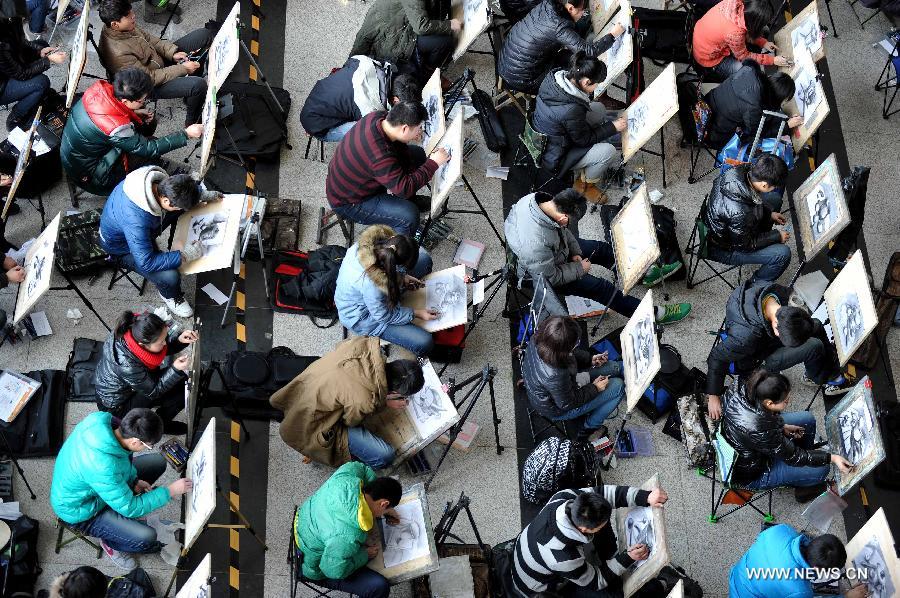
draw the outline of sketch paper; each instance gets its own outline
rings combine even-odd
[[[615,25],[621,24],[626,31],[616,39],[613,44],[600,58],[605,64],[607,69],[607,78],[596,87],[595,96],[602,94],[620,75],[626,71],[633,61],[633,52],[631,6],[629,0],[620,0],[621,9],[602,31],[598,37],[602,37],[610,32]]]
[[[797,114],[803,116],[803,123],[794,129],[791,138],[796,154],[800,151],[823,122],[829,113],[830,109],[822,84],[818,79],[818,74],[811,55],[805,51],[801,51],[793,58],[794,66],[789,73],[794,80],[796,88],[794,97],[787,101],[784,106],[786,114]]]
[[[779,49],[779,54],[790,60],[794,59],[796,55],[805,51],[810,53],[816,63],[825,56],[825,51],[817,7],[817,3],[810,3],[779,30],[772,39]]]
[[[678,104],[675,77],[674,63],[670,63],[663,71],[627,109],[625,113],[628,121],[627,128],[622,137],[623,160],[627,162],[648,141],[678,112]]]
[[[655,327],[655,313],[652,290],[648,290],[638,307],[623,329],[620,337],[626,393],[627,411],[630,412],[637,404],[641,396],[650,384],[661,367],[658,342]]]
[[[491,22],[491,15],[488,5],[488,0],[453,0],[451,10],[451,17],[462,21],[462,29],[459,34],[453,56],[454,62],[464,55],[468,49],[481,34],[487,30]]]
[[[465,280],[465,265],[459,265],[438,271],[423,277],[424,288],[405,293],[402,304],[415,309],[435,309],[440,313],[439,318],[426,322],[414,318],[414,323],[429,332],[435,332],[467,323],[467,292]]]
[[[0,420],[7,423],[12,422],[24,406],[41,385],[38,381],[20,374],[7,370],[0,373]]]
[[[422,145],[427,156],[431,154],[446,131],[446,124],[444,110],[443,95],[441,85],[441,71],[437,67],[422,90],[422,102],[426,109],[428,116],[423,125]]]
[[[178,591],[175,598],[210,598],[212,595],[212,590],[209,581],[211,577],[211,556],[208,552],[203,559],[184,584]]]
[[[611,18],[619,7],[617,0],[590,0],[590,9],[592,28],[594,32],[602,31],[608,23]]]
[[[66,102],[65,106],[68,110],[72,106],[79,82],[85,66],[87,57],[87,38],[89,21],[90,5],[90,0],[85,0],[79,23],[74,36],[70,57],[67,82]]]
[[[219,89],[225,82],[239,58],[240,46],[238,30],[238,22],[240,15],[240,2],[236,2],[223,23],[213,40],[209,50],[207,67],[208,77],[208,87]]]
[[[185,537],[184,550],[188,551],[204,528],[216,507],[216,482],[215,478],[216,466],[215,437],[216,418],[211,418],[196,446],[188,459],[185,476],[193,482],[193,487],[185,495]]]
[[[851,219],[841,183],[836,157],[833,153],[825,159],[794,193],[793,198],[797,212],[799,225],[799,233],[805,260],[809,261],[822,250],[850,223]]]
[[[627,294],[633,287],[641,281],[648,268],[659,259],[661,252],[656,232],[646,183],[643,183],[614,218],[611,224],[611,237],[623,293]]]
[[[834,341],[841,367],[846,364],[868,335],[877,328],[878,318],[870,285],[861,252],[857,250],[826,290],[824,297],[827,306],[828,316],[834,332]]]
[[[58,235],[61,216],[61,211],[36,239],[29,248],[23,264],[26,272],[25,278],[19,285],[13,323],[17,324],[34,306],[37,302],[50,288],[55,256],[55,247]]]
[[[628,598],[636,592],[648,581],[656,577],[663,568],[669,564],[670,558],[667,544],[664,508],[656,507],[633,507],[629,509],[618,509],[616,513],[618,520],[617,534],[620,549],[624,550],[638,543],[647,544],[650,549],[650,555],[646,560],[635,564],[623,575],[623,591],[625,598]],[[653,490],[659,487],[659,474],[655,474],[640,487],[644,490]]]
[[[826,414],[825,421],[826,433],[832,452],[836,452],[855,465],[847,476],[834,467],[837,483],[838,493],[843,496],[885,458],[885,454],[875,409],[870,380],[866,375],[844,397],[841,401]]]
[[[900,584],[900,561],[896,553],[894,539],[883,508],[879,509],[846,545],[847,558],[846,568],[858,570],[857,579],[868,586],[869,598],[890,598],[895,596]]]
[[[215,136],[218,112],[217,95],[217,91],[214,86],[210,86],[207,91],[204,103],[201,122],[204,128],[201,140],[201,160],[199,173],[201,180],[206,174],[210,165],[210,159]]]
[[[679,579],[676,584],[667,596],[667,598],[684,598],[684,587],[683,580]]]
[[[395,509],[401,517],[401,524],[393,527],[380,519],[369,536],[381,549],[378,555],[366,564],[369,568],[381,574],[393,585],[424,575],[438,569],[439,563],[424,484],[419,483],[412,486],[404,492],[399,504]]]
[[[41,117],[43,107],[39,107],[29,129],[24,133],[21,147],[17,148],[19,153],[9,190],[2,209],[2,220],[6,220],[8,211],[11,206],[18,188],[24,176],[25,169],[27,168],[36,138],[36,129]]]
[[[445,133],[437,144],[438,147],[443,147],[450,155],[450,160],[438,168],[432,180],[431,215],[434,219],[438,217],[453,187],[462,174],[463,152],[463,117],[459,111],[455,111],[455,115]]]
[[[215,270],[232,266],[239,231],[243,200],[226,196],[224,199],[198,206],[180,216],[177,222],[174,241],[185,246],[196,240],[200,241],[204,256],[196,260],[183,263],[179,269],[182,274],[195,274]]]

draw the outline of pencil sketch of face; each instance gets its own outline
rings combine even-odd
[[[634,359],[632,366],[632,379],[636,382],[642,380],[650,365],[654,356],[653,333],[653,318],[649,317],[641,320],[636,324],[634,335],[631,337],[633,349]]]
[[[889,598],[895,595],[895,587],[889,571],[880,545],[876,537],[872,538],[851,561],[858,570],[858,579],[868,586],[869,598]]]
[[[385,546],[384,550],[385,554],[392,553],[394,557],[391,561],[398,560],[402,560],[402,554],[412,551],[418,545],[420,536],[425,532],[420,527],[419,522],[409,519],[401,519],[397,525],[388,525],[384,526],[385,534]]]
[[[818,99],[817,82],[815,73],[811,73],[807,70],[801,70],[796,81],[795,99],[799,113],[804,117],[804,123],[808,122],[810,115],[807,115],[807,110],[818,103]]]
[[[792,31],[791,35],[793,48],[804,47],[812,53],[816,51],[820,45],[821,37],[820,28],[817,19],[811,17],[807,19],[800,25]]]
[[[191,473],[191,479],[193,483],[193,491],[191,495],[191,506],[192,512],[196,513],[198,509],[198,503],[200,492],[198,491],[204,480],[207,472],[206,467],[206,454],[202,453],[194,462],[193,470]]]
[[[470,24],[481,15],[480,14],[484,9],[484,0],[465,0],[464,5],[464,26]]]
[[[213,249],[221,245],[224,239],[227,222],[227,215],[220,213],[214,213],[194,217],[191,221],[187,241],[188,244],[199,241],[203,249],[204,255]]]
[[[835,310],[836,324],[837,331],[840,335],[841,343],[845,350],[849,350],[856,346],[863,332],[864,324],[858,295],[855,292],[851,291],[843,296]]]
[[[626,517],[625,522],[626,546],[629,548],[638,544],[645,544],[652,553],[655,542],[655,535],[653,526],[652,511],[648,507],[631,510]]]
[[[866,457],[873,448],[872,431],[873,423],[866,403],[863,397],[859,397],[839,416],[838,421],[842,447],[845,458],[853,464],[858,464]]]
[[[644,128],[645,128],[649,110],[648,105],[644,102],[642,102],[628,111],[627,126],[629,136],[633,141],[637,141],[641,135]]]
[[[433,95],[427,98],[425,105],[426,110],[428,115],[422,126],[423,136],[423,145],[427,145],[430,137],[438,128],[438,123],[439,119],[438,114],[438,97]]]
[[[834,191],[830,182],[822,181],[815,187],[811,193],[806,196],[806,202],[809,213],[813,239],[817,240],[830,229],[833,224],[837,221],[839,211],[835,201]]]
[[[439,190],[443,190],[449,182],[447,179],[447,174],[452,161],[453,161],[453,150],[448,144],[441,147],[443,147],[447,152],[450,157],[447,162],[440,166],[437,172],[437,187]]]
[[[30,297],[34,293],[46,274],[45,269],[47,256],[42,253],[36,253],[33,257],[31,262],[27,269],[28,277],[28,281],[26,289],[26,296]]]
[[[441,314],[447,313],[459,308],[460,304],[466,302],[466,295],[465,284],[462,279],[451,277],[445,279],[437,282],[430,288],[433,291],[427,294],[428,308],[436,310]]]
[[[437,389],[426,386],[417,393],[409,397],[416,419],[421,422],[427,421],[434,418],[439,418],[446,410],[443,404],[442,398]]]

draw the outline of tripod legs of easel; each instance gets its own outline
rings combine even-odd
[[[8,441],[6,434],[0,429],[0,441],[2,439],[3,447],[11,462],[18,472],[25,485],[28,490],[32,500],[36,500],[36,496],[27,478],[23,469],[13,453]]]

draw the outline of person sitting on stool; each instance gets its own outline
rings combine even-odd
[[[285,413],[279,432],[285,443],[312,460],[335,467],[348,462],[352,456],[374,469],[386,469],[393,461],[396,452],[392,446],[362,426],[365,417],[384,408],[403,409],[407,406],[406,398],[418,392],[424,385],[423,370],[416,360],[387,360],[377,337],[355,337],[338,344],[336,348],[314,362],[292,381],[271,396],[270,403]]]
[[[121,420],[106,412],[92,412],[80,422],[66,439],[55,460],[49,497],[54,513],[63,521],[87,536],[98,538],[105,553],[117,566],[126,571],[134,569],[136,565],[131,553],[155,553],[162,548],[155,530],[140,519],[189,491],[193,485],[189,479],[181,478],[166,487],[152,487],[166,470],[166,459],[157,451],[136,456],[132,454],[152,449],[162,438],[163,424],[158,415],[145,408],[135,408],[125,414]]]
[[[139,67],[149,72],[153,82],[152,99],[184,98],[187,105],[185,127],[200,121],[207,88],[206,80],[202,77],[201,64],[191,57],[210,47],[215,32],[206,28],[194,30],[173,43],[152,35],[136,25],[136,18],[130,0],[100,0],[99,17],[104,24],[98,45],[100,61],[112,75],[127,67]]]

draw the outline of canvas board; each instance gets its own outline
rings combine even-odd
[[[868,277],[861,251],[857,250],[851,257],[826,290],[824,296],[828,315],[834,335],[834,341],[841,366],[845,365],[870,333],[874,331],[878,323],[878,318]]]
[[[459,60],[478,37],[488,29],[491,23],[491,14],[488,4],[488,0],[454,0],[451,7],[451,17],[460,20],[462,24],[462,28],[458,35],[455,49],[453,55],[453,61]]]
[[[36,129],[41,117],[43,107],[39,107],[36,113],[31,125],[26,133],[22,148],[19,153],[8,193],[3,206],[2,214],[2,218],[5,222],[9,210],[15,197],[18,188],[24,176],[24,174],[30,160],[36,133]]]
[[[794,66],[789,73],[795,83],[796,89],[794,97],[788,100],[784,105],[786,113],[790,115],[799,115],[803,117],[803,123],[795,128],[791,137],[795,153],[799,153],[831,111],[814,63],[808,52],[800,52],[794,59]]]
[[[893,536],[883,506],[867,521],[846,545],[847,558],[846,569],[855,573],[853,584],[864,583],[868,586],[869,598],[890,598],[897,595],[900,584],[900,560],[897,555]]]
[[[834,467],[838,492],[842,497],[886,457],[876,414],[870,379],[866,375],[826,414],[825,421],[826,433],[832,452],[839,454],[855,465],[847,476]]]
[[[628,122],[626,130],[622,133],[622,142],[623,160],[626,162],[639,151],[641,147],[655,135],[678,111],[678,104],[675,77],[674,63],[670,63],[662,72],[626,110],[626,114]]]
[[[197,333],[197,340],[190,345],[191,353],[190,373],[185,389],[185,410],[188,428],[186,436],[186,440],[187,446],[191,446],[195,430],[194,429],[195,418],[198,407],[198,401],[200,386],[200,379],[202,371],[201,362],[201,345],[202,337],[201,333],[202,323],[197,317],[194,329]]]
[[[453,267],[431,273],[422,279],[425,284],[424,288],[407,292],[404,296],[402,304],[413,309],[435,309],[440,313],[439,318],[426,322],[414,318],[414,323],[429,332],[435,332],[456,326],[466,324],[468,319],[467,298],[467,291],[465,279],[465,265],[458,265]]]
[[[207,67],[208,75],[208,86],[218,89],[222,87],[237,62],[239,57],[240,47],[238,28],[238,22],[240,14],[240,2],[236,2],[214,38],[210,47]]]
[[[825,56],[825,49],[821,31],[817,3],[811,2],[788,22],[775,34],[773,41],[778,47],[778,53],[789,60],[793,60],[798,51],[803,49],[812,54],[813,59],[817,62]]]
[[[620,549],[624,550],[638,543],[647,544],[651,552],[647,559],[634,564],[623,576],[623,591],[625,598],[628,598],[636,592],[647,582],[656,577],[663,568],[669,564],[670,560],[666,536],[666,527],[663,507],[633,507],[632,508],[616,510],[618,522],[617,533]],[[655,474],[640,487],[644,490],[653,490],[659,487],[659,474]]]
[[[825,161],[820,164],[810,176],[793,194],[793,203],[798,217],[800,238],[805,260],[808,262],[823,249],[850,223],[851,219],[842,186],[835,154],[831,154]]]
[[[614,218],[610,226],[612,243],[618,272],[622,287],[622,292],[626,294],[641,281],[648,268],[660,258],[661,251],[655,229],[646,183],[643,183]]]
[[[61,217],[61,211],[40,234],[30,246],[23,262],[26,273],[25,278],[19,285],[18,290],[13,324],[16,324],[27,315],[37,302],[50,288],[55,256],[55,248],[58,236]]]
[[[452,189],[462,174],[463,152],[463,118],[460,111],[456,111],[453,119],[436,146],[444,148],[450,155],[448,162],[438,168],[432,180],[431,217],[437,219]]]
[[[201,122],[204,128],[201,140],[201,158],[199,174],[201,179],[205,176],[210,166],[210,162],[216,129],[218,112],[217,95],[217,90],[215,86],[210,86],[207,91],[203,107]]]
[[[203,530],[216,507],[216,460],[215,441],[216,419],[212,417],[188,459],[185,476],[193,482],[193,487],[185,495],[185,533],[184,552],[188,551]]]
[[[175,598],[211,598],[212,594],[212,589],[209,581],[211,577],[211,556],[208,552],[200,563],[183,585],[178,591]]]
[[[620,0],[621,9],[603,29],[598,37],[602,37],[610,32],[616,24],[621,24],[626,31],[616,39],[610,49],[599,57],[604,62],[607,68],[607,78],[599,84],[595,92],[595,96],[602,94],[620,75],[626,71],[633,61],[633,40],[631,31],[632,23],[630,0]]]
[[[441,85],[441,71],[437,67],[422,90],[422,102],[429,116],[423,123],[423,132],[422,145],[425,151],[426,155],[430,155],[446,132],[443,96]]]
[[[90,4],[90,0],[85,0],[84,7],[80,16],[79,23],[74,36],[70,56],[67,83],[66,102],[65,106],[67,110],[72,106],[79,82],[85,66],[87,58],[87,39],[89,22]]]
[[[58,25],[62,20],[64,15],[67,8],[70,3],[70,0],[58,0],[57,11],[55,22]]]
[[[590,0],[590,13],[593,32],[602,31],[609,22],[610,18],[614,15],[620,4],[618,0]]]
[[[368,567],[381,574],[393,585],[430,573],[438,569],[439,563],[424,484],[418,483],[406,490],[395,509],[402,519],[398,526],[391,526],[382,519],[377,520],[369,539],[375,540],[380,548],[378,555],[368,562]]]
[[[627,411],[630,412],[637,404],[641,396],[648,387],[661,367],[658,340],[655,327],[655,312],[652,289],[648,291],[620,334],[626,395]]]
[[[174,241],[186,246],[196,240],[200,241],[204,253],[201,258],[182,264],[179,269],[182,274],[194,274],[221,269],[232,266],[240,225],[240,221],[243,205],[243,197],[239,200],[227,197],[221,200],[200,205],[180,216],[177,222]]]

